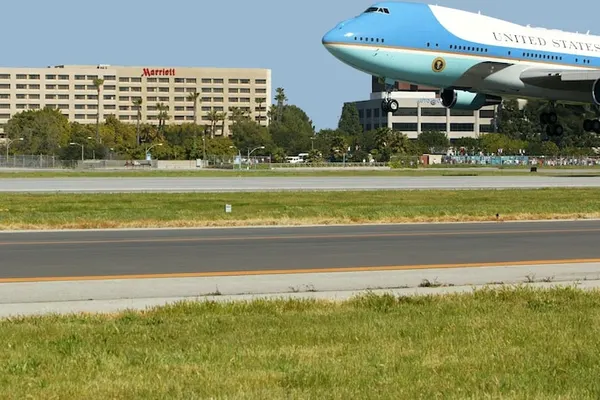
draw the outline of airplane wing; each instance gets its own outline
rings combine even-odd
[[[526,70],[521,73],[520,78],[522,82],[550,90],[582,91],[590,92],[594,84],[600,77],[600,70],[578,69],[569,69],[565,70],[555,69],[550,69],[532,68]]]

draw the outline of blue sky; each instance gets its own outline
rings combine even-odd
[[[358,14],[375,1],[368,0],[168,0],[114,0],[92,1],[70,0],[4,0],[2,34],[12,40],[3,42],[1,65],[6,66],[29,66],[36,67],[57,64],[92,64],[237,67],[272,68],[273,88],[284,87],[290,102],[304,109],[318,129],[336,126],[344,101],[367,99],[370,91],[370,77],[346,66],[331,56],[321,45],[321,36],[339,22]],[[595,0],[571,0],[567,3],[553,3],[546,0],[503,0],[499,2],[471,0],[431,0],[435,4],[473,11],[519,23],[583,32],[590,29],[592,34],[600,34],[599,29],[594,29],[597,20],[594,15],[600,8]]]

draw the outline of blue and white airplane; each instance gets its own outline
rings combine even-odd
[[[385,80],[388,95],[382,102],[383,112],[392,112],[398,109],[398,102],[388,97],[395,80],[440,88],[443,105],[449,108],[476,110],[486,105],[501,104],[502,98],[541,99],[549,100],[549,104],[539,117],[549,136],[560,135],[564,132],[555,112],[556,103],[600,105],[600,37],[521,25],[474,13],[439,6],[405,2],[381,2],[370,7],[360,15],[340,23],[323,36],[322,43],[332,55],[353,68]],[[585,119],[583,129],[600,134],[600,121]]]

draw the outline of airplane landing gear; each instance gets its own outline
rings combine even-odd
[[[387,98],[383,100],[381,105],[382,111],[386,114],[390,112],[394,112],[398,110],[399,106],[398,102],[396,100]]]
[[[552,136],[561,136],[564,132],[564,128],[558,122],[558,117],[555,111],[554,112],[555,107],[555,103],[551,101],[551,111],[543,112],[540,115],[540,123],[542,126],[546,125],[546,133],[549,137]]]
[[[597,134],[600,134],[600,120],[595,120],[585,119],[583,123],[583,127],[584,131],[589,132],[593,132]]]
[[[397,111],[399,107],[399,103],[395,100],[390,98],[392,90],[393,90],[395,83],[394,81],[389,81],[384,79],[385,84],[386,96],[382,102],[381,107],[383,113],[387,115],[387,113],[392,112],[392,113]]]

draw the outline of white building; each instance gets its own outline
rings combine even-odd
[[[396,112],[387,114],[382,112],[381,103],[387,93],[379,92],[371,93],[369,100],[355,102],[358,110],[361,123],[366,131],[386,126],[407,135],[410,139],[416,139],[421,132],[428,131],[439,131],[446,132],[449,139],[455,139],[463,137],[475,137],[492,131],[493,120],[496,112],[496,106],[487,106],[477,111],[461,110],[451,110],[443,106],[435,91],[393,91],[390,96],[400,104]]]

